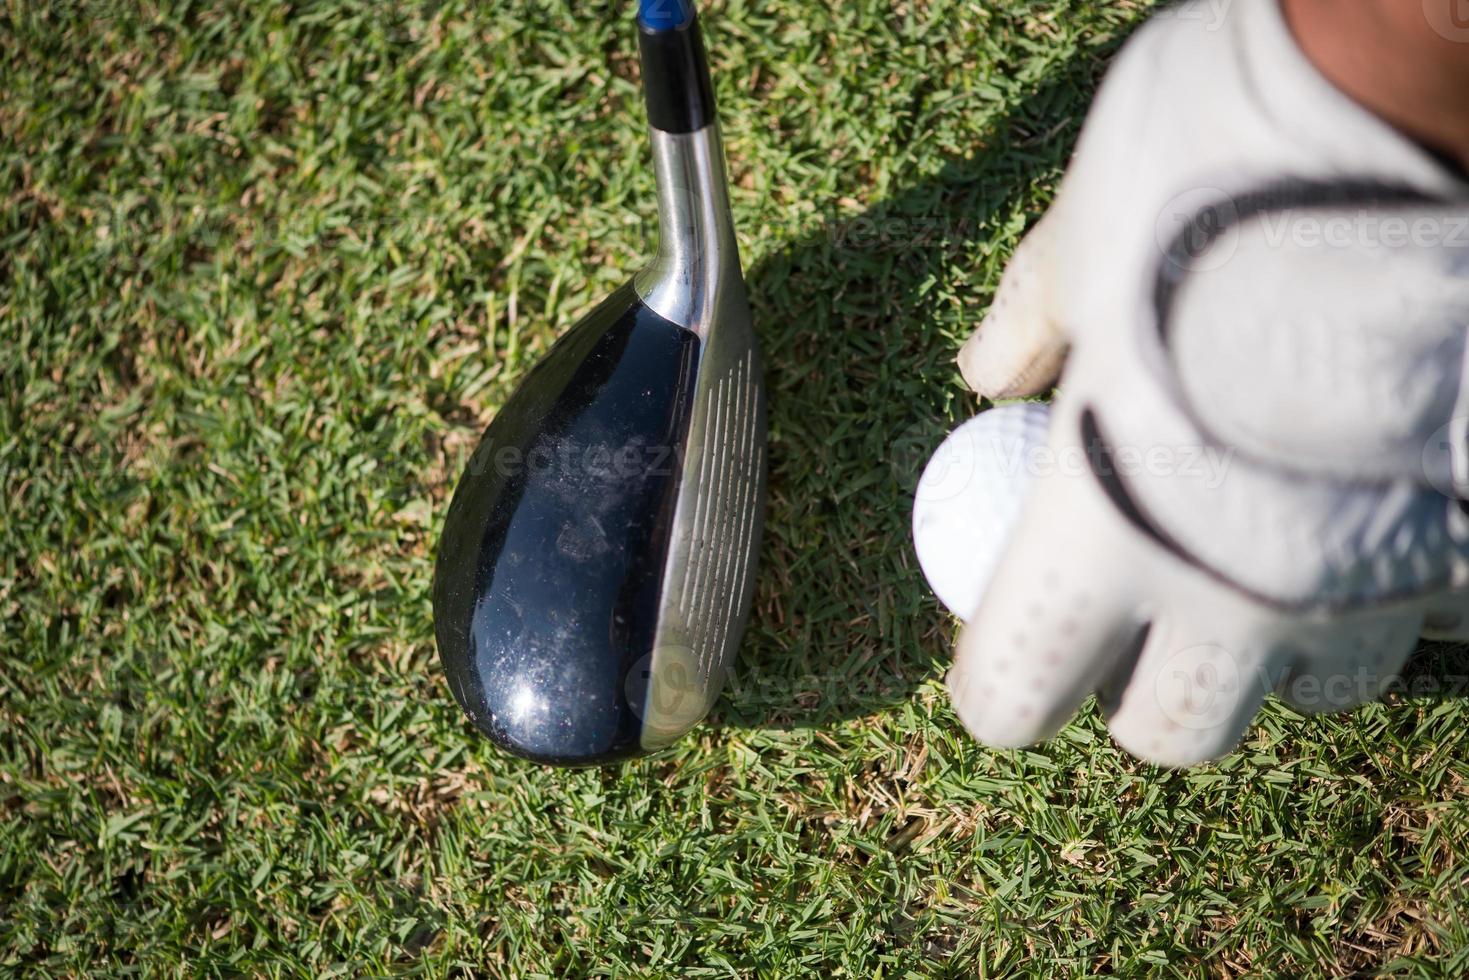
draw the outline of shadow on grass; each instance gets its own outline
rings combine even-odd
[[[912,495],[927,459],[953,427],[979,410],[953,366],[958,341],[976,325],[1001,262],[981,276],[978,241],[995,239],[997,226],[1020,213],[1031,223],[1045,203],[1034,187],[1065,164],[1098,80],[1120,40],[1072,63],[994,122],[987,145],[860,214],[827,223],[815,233],[755,262],[747,272],[770,400],[770,497],[754,608],[738,664],[709,722],[739,728],[807,728],[878,712],[907,699],[946,670],[956,626],[925,584],[910,539]],[[1469,697],[1469,645],[1424,642],[1388,696],[1445,700]]]
[[[981,248],[1016,217],[1037,218],[1046,196],[1035,189],[1065,164],[1101,73],[1120,41],[1075,60],[996,120],[984,145],[860,214],[827,221],[814,233],[748,265],[747,277],[764,356],[770,408],[770,495],[754,610],[734,675],[710,719],[716,726],[808,728],[879,711],[912,696],[919,686],[945,671],[954,625],[925,584],[912,549],[909,528],[914,487],[929,456],[952,428],[979,408],[961,384],[954,362],[958,342],[977,322],[1002,263]]]
[[[1399,677],[1389,688],[1387,698],[1391,700],[1404,698],[1425,699],[1436,701],[1469,699],[1469,645],[1461,642],[1424,640],[1419,646],[1402,671]]]

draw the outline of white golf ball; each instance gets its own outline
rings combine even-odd
[[[1050,407],[1036,402],[997,407],[963,424],[948,437],[930,460],[916,490],[913,517],[913,536],[919,562],[928,583],[941,602],[964,622],[976,612],[1033,483],[1035,450],[1046,445]]]

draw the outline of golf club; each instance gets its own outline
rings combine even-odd
[[[732,224],[723,157],[706,57],[692,0],[643,0],[638,15],[641,63],[658,193],[659,243],[655,261],[574,325],[531,370],[491,423],[453,495],[438,552],[433,595],[435,634],[450,688],[472,722],[500,746],[535,761],[571,765],[599,764],[662,748],[702,720],[716,699],[741,638],[753,591],[765,486],[765,416],[761,369]]]

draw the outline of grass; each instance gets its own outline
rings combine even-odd
[[[908,497],[922,459],[947,427],[975,411],[951,363],[1023,229],[1044,209],[1107,59],[1148,10],[1130,1],[712,2],[706,20],[772,403],[772,496],[755,611],[737,675],[710,722],[665,755],[609,771],[552,772],[512,762],[471,736],[437,671],[430,630],[431,555],[450,486],[484,424],[547,344],[649,255],[653,198],[626,4],[115,2],[9,3],[0,14],[0,645],[0,968],[9,971],[314,975],[461,970],[516,977],[610,976],[1303,975],[1382,972],[1455,978],[1469,972],[1469,770],[1464,692],[1423,688],[1345,717],[1304,719],[1273,703],[1240,751],[1214,767],[1163,773],[1119,754],[1091,706],[1054,741],[1026,752],[991,752],[964,736],[940,688],[953,628],[923,587],[907,540]],[[1420,681],[1467,672],[1461,654],[1438,649],[1416,667]]]

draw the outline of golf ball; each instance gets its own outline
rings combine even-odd
[[[977,610],[985,590],[996,569],[1034,479],[1036,449],[1046,446],[1050,407],[1036,402],[996,407],[961,425],[943,442],[930,461],[917,487],[913,515],[913,538],[920,565],[933,592],[952,613],[966,622]]]

